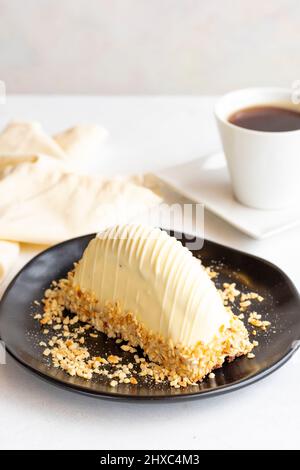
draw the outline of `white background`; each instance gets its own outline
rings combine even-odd
[[[300,78],[300,45],[299,41],[300,1],[294,0],[87,0],[0,0],[0,79],[5,81],[9,93],[86,93],[110,94],[114,93],[141,94],[219,93],[240,87],[277,85],[290,87],[293,81]]]
[[[300,353],[298,352],[285,366],[260,382],[230,394],[208,399],[173,403],[133,403],[98,400],[63,391],[29,374],[9,358],[7,365],[0,365],[0,448],[94,448],[98,449],[129,448],[185,449],[246,448],[299,448],[300,403]],[[10,97],[6,106],[1,106],[0,126],[13,117],[41,120],[48,131],[57,131],[79,120],[97,122],[106,126],[110,133],[110,139],[103,146],[103,152],[100,156],[103,172],[110,173],[155,169],[194,158],[218,148],[219,142],[212,114],[215,98],[184,97],[162,98],[38,97]],[[260,242],[253,240],[207,212],[205,218],[206,237],[222,243],[260,255],[274,262],[287,272],[299,289],[300,285],[299,240],[300,228]],[[22,256],[16,269],[42,247],[23,247]]]

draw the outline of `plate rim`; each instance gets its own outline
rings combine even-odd
[[[157,402],[162,400],[166,401],[193,400],[207,398],[211,398],[233,392],[254,384],[270,375],[280,368],[287,362],[288,362],[299,347],[295,348],[291,348],[281,359],[271,366],[261,370],[251,377],[247,379],[243,379],[233,384],[220,386],[215,389],[199,390],[201,391],[190,392],[183,395],[164,395],[148,396],[146,395],[142,396],[126,394],[127,393],[97,392],[89,391],[78,385],[66,384],[48,375],[37,370],[18,358],[6,347],[6,351],[13,360],[31,374],[43,381],[49,383],[55,387],[82,395],[98,399],[102,399],[118,401],[151,402]]]
[[[273,365],[260,370],[249,378],[242,379],[232,384],[219,386],[216,388],[192,391],[182,395],[167,395],[163,394],[151,395],[133,395],[120,392],[116,393],[110,392],[88,390],[80,385],[71,383],[67,384],[33,367],[18,357],[10,350],[9,346],[5,344],[5,350],[14,361],[26,370],[40,379],[49,383],[59,388],[83,395],[95,398],[119,401],[150,402],[158,402],[162,400],[166,401],[191,400],[213,397],[232,392],[253,384],[271,374],[280,368],[290,359],[300,346],[300,342],[296,347],[292,347],[276,362]],[[292,281],[282,269],[270,261],[258,256],[211,240],[203,237],[203,243],[207,242],[211,245],[224,249],[233,251],[237,254],[263,263],[278,272],[283,278],[297,299],[300,307],[300,294]],[[18,277],[38,258],[46,253],[71,242],[81,239],[93,238],[97,233],[92,233],[68,239],[49,247],[37,254],[24,265],[13,278],[6,288],[0,301],[0,307],[1,307]],[[190,236],[180,231],[173,231],[174,235],[178,234]],[[161,229],[170,232],[167,228]],[[0,341],[1,339],[1,330],[0,332]]]

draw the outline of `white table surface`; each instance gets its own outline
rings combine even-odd
[[[6,365],[0,365],[0,448],[45,448],[126,449],[130,448],[163,449],[300,448],[300,353],[298,352],[286,365],[262,381],[233,393],[213,398],[173,403],[126,403],[94,399],[63,391],[29,374],[9,358]],[[104,145],[100,168],[107,174],[149,171],[193,159],[219,148],[219,141],[212,113],[215,97],[136,97],[30,96],[8,96],[6,105],[0,105],[0,127],[13,118],[39,120],[48,132],[54,132],[80,122],[96,122],[105,126],[111,135]],[[213,215],[205,213],[205,234],[207,238],[256,254],[274,262],[286,272],[300,290],[300,262],[299,248],[300,228],[285,233],[263,241],[252,240]],[[14,272],[43,247],[24,246],[18,263]]]

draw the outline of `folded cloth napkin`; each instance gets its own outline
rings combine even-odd
[[[20,157],[35,154],[39,155],[44,154],[66,162],[67,166],[71,169],[75,170],[74,162],[84,159],[94,157],[101,151],[101,146],[108,134],[107,130],[99,125],[87,124],[77,125],[57,134],[52,137],[46,134],[42,127],[38,122],[21,121],[14,121],[9,123],[0,135],[0,155],[6,155]]]
[[[133,177],[125,177],[105,178],[100,176],[81,174],[72,170],[72,158],[84,158],[86,148],[89,153],[103,140],[106,133],[100,126],[76,126],[51,138],[44,132],[39,124],[26,122],[15,122],[8,125],[0,136],[0,239],[19,242],[50,244],[87,233],[98,231],[112,224],[128,221],[140,213],[161,203],[161,198],[143,185],[143,178]]]
[[[98,125],[82,124],[81,125],[77,125],[53,136],[54,140],[65,153],[67,157],[73,161],[80,162],[84,156],[84,158],[90,158],[97,157],[97,153],[99,153],[100,147],[108,134],[105,128]]]
[[[135,177],[119,178],[106,178],[69,172],[46,156],[33,156],[20,162],[12,161],[10,165],[7,157],[5,167],[0,168],[0,238],[17,241],[45,244],[52,244],[73,237],[97,231],[114,224],[128,221],[140,213],[155,206],[160,203],[161,198],[149,189],[142,186]]]
[[[67,157],[64,151],[54,139],[46,134],[39,123],[35,122],[19,121],[10,122],[0,135],[0,155],[12,155],[19,156],[31,154],[42,154],[51,155],[52,157],[64,160]]]
[[[0,284],[6,275],[10,270],[17,259],[20,250],[19,245],[19,243],[12,242],[8,241],[0,240]]]

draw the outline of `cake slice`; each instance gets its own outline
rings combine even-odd
[[[150,360],[166,368],[174,377],[178,376],[190,383],[199,381],[214,369],[222,365],[227,356],[231,361],[235,357],[251,352],[252,346],[243,323],[224,305],[219,293],[199,260],[177,240],[161,230],[137,224],[116,226],[98,234],[88,245],[82,257],[69,277],[68,289],[66,291],[66,306],[83,321],[91,324],[98,330],[105,333],[110,337],[120,337],[134,347],[141,347]]]

